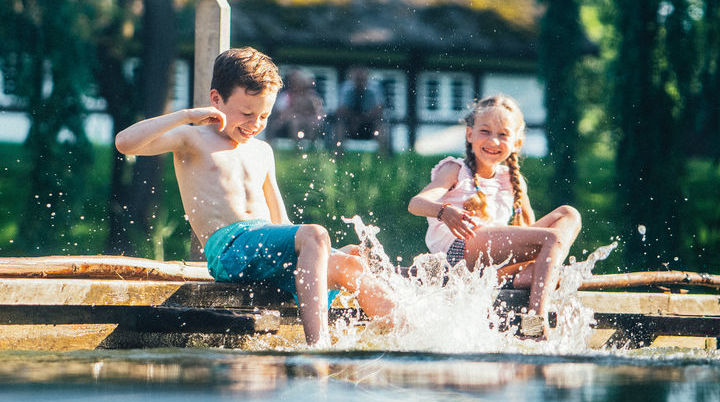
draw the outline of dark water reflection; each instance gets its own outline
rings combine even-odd
[[[720,401],[720,363],[713,359],[666,359],[654,357],[628,358],[613,356],[565,357],[511,355],[458,355],[364,352],[334,353],[251,353],[210,349],[164,350],[96,351],[55,354],[27,352],[8,352],[0,354],[0,399],[17,401],[34,400],[118,400],[126,401],[243,400],[343,401],[378,400],[447,400],[598,401],[637,400],[660,401]]]

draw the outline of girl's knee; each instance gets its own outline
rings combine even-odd
[[[577,227],[581,226],[582,219],[580,214],[578,210],[571,206],[567,205],[563,205],[556,210],[564,217],[573,221],[576,222]]]

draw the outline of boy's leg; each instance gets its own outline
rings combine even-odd
[[[327,276],[328,258],[330,251],[330,240],[326,229],[318,225],[302,225],[297,231],[295,238],[295,247],[298,257],[295,281],[299,305],[299,309],[307,343],[311,345],[329,346],[327,291]]]
[[[341,289],[353,293],[357,292],[357,299],[360,306],[367,315],[372,318],[387,317],[392,311],[394,305],[389,296],[388,291],[376,277],[371,274],[365,274],[360,258],[356,256],[343,253],[335,253],[330,256],[328,266],[328,286],[333,289]]]

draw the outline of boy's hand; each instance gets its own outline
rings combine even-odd
[[[471,218],[472,214],[466,210],[451,206],[447,206],[441,217],[441,221],[447,225],[450,230],[457,238],[466,240],[475,236],[474,230],[477,226]]]
[[[198,125],[219,124],[218,130],[221,131],[225,128],[226,122],[226,118],[225,114],[214,107],[207,107],[188,109],[186,110],[186,114],[188,122],[194,125]]]

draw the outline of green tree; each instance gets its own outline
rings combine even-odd
[[[95,78],[108,105],[108,110],[113,120],[114,132],[120,131],[143,117],[153,117],[166,112],[172,78],[172,63],[175,57],[175,11],[171,0],[143,1],[141,13],[136,12],[133,1],[117,1],[112,11],[107,12],[111,17],[101,31],[97,45],[98,63],[95,73]],[[163,186],[162,178],[165,165],[162,157],[139,157],[132,161],[119,154],[113,147],[112,179],[109,203],[109,229],[106,252],[110,253],[162,258],[162,255],[154,255],[153,232],[161,229],[162,213],[160,206]],[[128,72],[126,67],[132,58],[141,60],[135,71]]]
[[[31,119],[29,134],[25,143],[31,164],[29,201],[21,218],[19,242],[31,253],[61,252],[66,243],[70,225],[82,216],[82,201],[84,197],[84,183],[92,155],[91,148],[83,127],[85,112],[83,97],[91,86],[89,68],[93,53],[90,39],[92,35],[91,23],[97,15],[95,7],[79,1],[18,1],[4,2],[0,7],[3,23],[0,29],[3,70],[10,73],[15,83],[15,92]]]
[[[553,205],[575,203],[575,188],[577,181],[577,160],[580,142],[578,130],[578,121],[579,117],[576,78],[578,71],[578,64],[582,56],[584,37],[579,21],[579,8],[576,0],[544,0],[547,8],[540,24],[539,53],[540,75],[545,84],[546,128],[549,152],[554,170],[552,198]]]
[[[673,30],[674,18],[681,18],[683,1],[673,2],[677,16],[666,18],[671,11],[668,3],[655,0],[616,0],[616,25],[620,40],[617,58],[614,65],[615,86],[610,103],[620,136],[617,151],[619,208],[625,212],[622,233],[625,240],[626,265],[634,267],[657,267],[678,255],[680,232],[678,211],[681,198],[681,183],[684,177],[684,151],[678,133],[680,117],[683,113],[681,100],[670,96],[683,90],[687,78],[676,62],[689,55],[677,46],[687,42],[683,39],[662,40],[668,24]]]
[[[693,138],[691,152],[695,154],[702,154],[712,157],[717,164],[720,159],[720,0],[704,0],[703,18],[699,22],[699,29],[701,40],[702,52],[699,52],[701,71],[699,75],[699,81],[702,85],[697,97],[696,108],[697,135]]]

